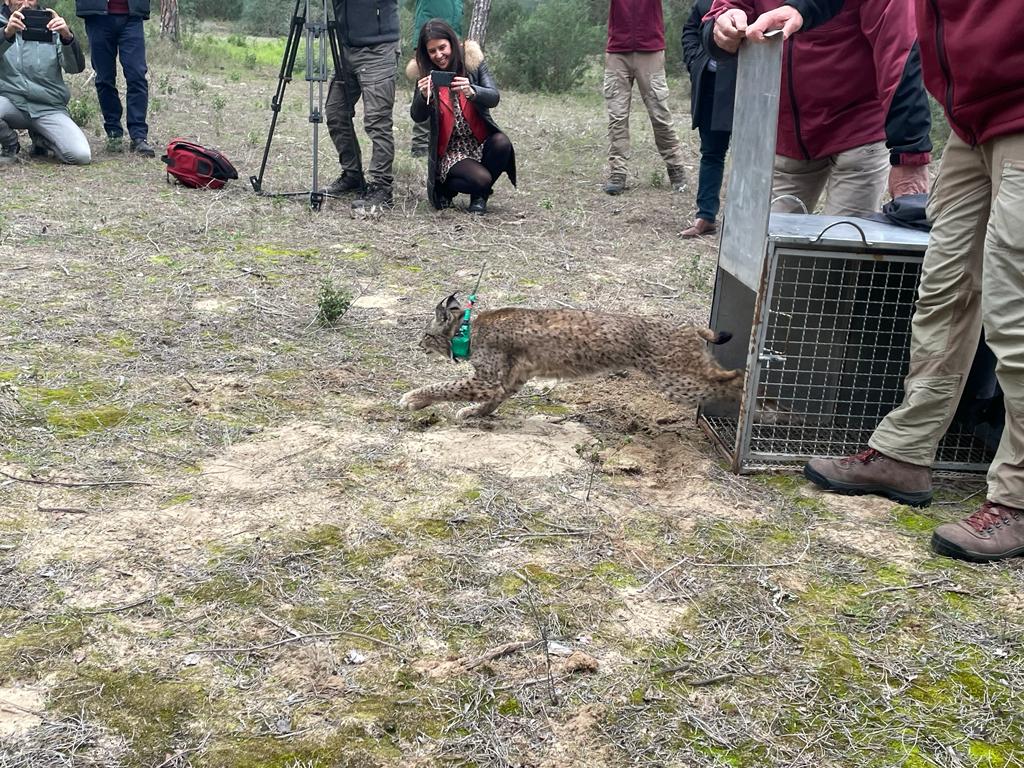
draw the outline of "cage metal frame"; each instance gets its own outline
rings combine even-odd
[[[847,240],[797,243],[768,238],[759,290],[752,292],[751,328],[745,361],[736,360],[737,349],[722,364],[746,367],[744,390],[738,412],[701,404],[697,421],[738,473],[774,469],[793,469],[814,456],[851,454],[866,447],[867,438],[882,416],[902,401],[903,383],[908,368],[912,310],[923,259],[923,247],[903,244],[895,248],[865,241],[856,245]],[[773,348],[778,319],[788,313],[779,304],[785,269],[802,270],[810,265],[810,278],[786,299],[805,302],[808,318],[814,303],[829,301],[828,290],[839,288],[839,295],[830,340],[801,338],[795,345],[811,355],[788,355],[789,348]],[[935,470],[962,473],[985,471],[994,451],[979,436],[952,428],[939,444]],[[900,326],[890,332],[899,342],[887,346],[884,373],[875,370],[879,345],[849,344],[849,334],[885,334],[885,329],[868,330],[852,327],[865,320],[866,315],[842,315],[843,301],[853,308],[882,304],[888,295],[890,312],[879,314],[878,324],[890,321]],[[772,396],[795,388],[807,393],[819,390],[820,398],[807,397],[805,410],[772,411],[766,407]],[[880,379],[871,398],[860,402],[841,396],[844,391],[853,391],[874,377]],[[712,309],[712,327],[719,327],[723,299],[718,282]],[[813,353],[821,347],[855,347],[860,356]],[[791,357],[808,357],[814,370],[784,367]],[[897,287],[873,279],[882,271],[900,278]],[[815,275],[840,274],[839,282],[815,282]],[[795,405],[797,398],[789,391],[779,399]],[[797,327],[799,333],[822,331],[818,328]],[[795,343],[787,336],[781,340],[790,345]],[[882,301],[872,298],[872,293],[882,295]],[[844,327],[837,320],[842,317],[848,322]],[[817,437],[800,436],[811,431]]]

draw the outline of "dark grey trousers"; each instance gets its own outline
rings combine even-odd
[[[399,50],[398,42],[361,47],[342,46],[342,72],[336,73],[330,84],[325,113],[329,133],[337,150],[343,171],[362,174],[362,158],[354,123],[356,103],[362,98],[364,115],[364,128],[372,146],[371,160],[365,174],[367,181],[390,187],[394,181],[392,169],[395,153],[393,118]]]

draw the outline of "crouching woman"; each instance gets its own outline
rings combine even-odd
[[[410,112],[413,120],[418,123],[430,121],[430,141],[428,159],[428,199],[436,209],[448,208],[456,194],[462,193],[470,195],[468,212],[483,215],[486,211],[487,201],[499,176],[505,172],[512,184],[517,184],[514,150],[510,141],[491,118],[490,110],[499,103],[500,95],[477,42],[467,41],[463,47],[451,26],[442,20],[434,19],[425,23],[419,34],[415,60],[418,77]],[[451,85],[435,85],[430,71],[451,73]]]
[[[11,163],[21,150],[15,130],[27,128],[33,140],[33,154],[44,154],[51,150],[62,163],[84,165],[91,161],[91,152],[87,139],[71,118],[67,107],[71,95],[62,77],[62,70],[74,74],[84,71],[85,61],[79,42],[63,18],[53,10],[46,11],[51,16],[38,36],[47,38],[45,42],[25,39],[26,27],[24,10],[37,10],[37,0],[8,0],[0,9],[0,156]]]

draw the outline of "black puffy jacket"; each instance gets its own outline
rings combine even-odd
[[[334,4],[335,18],[338,25],[340,41],[343,45],[351,47],[362,47],[399,41],[400,35],[398,0],[335,0]]]

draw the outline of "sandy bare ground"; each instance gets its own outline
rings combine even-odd
[[[1024,764],[1024,570],[1020,564],[974,567],[933,557],[927,547],[931,527],[976,505],[981,483],[951,485],[927,511],[819,494],[794,477],[729,475],[686,411],[677,411],[634,376],[580,383],[535,382],[489,420],[458,425],[447,406],[409,415],[395,405],[408,388],[461,374],[460,367],[424,358],[414,344],[435,303],[453,290],[468,291],[484,258],[483,306],[571,306],[707,319],[716,244],[676,239],[692,210],[690,197],[670,194],[643,115],[636,115],[632,189],[619,199],[601,194],[604,111],[596,91],[558,98],[507,94],[495,114],[515,141],[522,183],[518,192],[502,181],[485,219],[427,209],[420,164],[406,154],[410,130],[398,106],[397,209],[381,218],[353,218],[344,202],[312,214],[298,203],[257,198],[243,181],[209,194],[167,185],[159,163],[104,155],[96,138],[96,164],[79,170],[33,161],[4,172],[0,200],[0,734],[0,766],[603,766],[1018,766]],[[188,135],[223,148],[246,176],[258,167],[274,76],[243,68],[191,72],[164,55],[153,62],[155,138]],[[308,184],[308,133],[303,92],[296,87],[282,118],[267,181],[272,189]],[[328,328],[314,322],[323,280],[358,296],[347,314]],[[672,86],[681,130],[687,125],[682,87]]]

